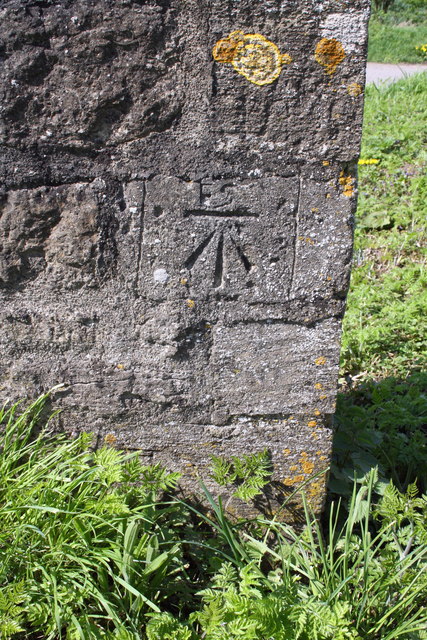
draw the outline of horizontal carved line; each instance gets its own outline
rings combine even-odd
[[[248,217],[254,218],[258,218],[259,214],[247,211],[243,209],[239,210],[230,211],[226,211],[198,209],[192,210],[184,210],[184,217],[193,216],[205,216],[225,218]]]

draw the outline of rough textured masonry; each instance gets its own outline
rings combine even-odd
[[[239,456],[268,448],[274,468],[273,482],[258,506],[269,510],[307,478],[327,467],[331,451],[330,417],[334,413],[341,323],[349,277],[355,197],[355,169],[361,133],[368,0],[2,0],[0,9],[2,94],[1,165],[1,393],[4,398],[31,397],[61,382],[68,386],[55,396],[63,429],[95,431],[99,440],[142,451],[147,458],[184,471],[187,487],[199,473],[205,478],[211,455]],[[322,504],[325,478],[321,475],[306,487],[315,509]]]

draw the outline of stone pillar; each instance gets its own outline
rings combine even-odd
[[[331,452],[331,417],[335,406],[341,323],[349,277],[364,86],[368,0],[120,0],[31,2],[27,0],[4,0],[0,9],[3,107],[0,240],[1,246],[1,388],[3,397],[29,397],[60,383],[68,385],[56,398],[62,429],[95,431],[99,442],[113,442],[184,473],[183,485],[192,488],[199,473],[206,481],[211,455],[238,456],[268,449],[274,470],[273,481],[262,503],[269,511],[304,481],[327,467]],[[308,497],[318,510],[324,497],[325,475],[307,484]]]

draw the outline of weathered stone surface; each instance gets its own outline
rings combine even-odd
[[[4,398],[34,395],[62,381],[68,388],[57,396],[63,428],[92,431],[127,448],[140,448],[145,455],[185,471],[187,486],[196,472],[202,475],[212,453],[229,456],[269,449],[275,469],[269,504],[327,465],[331,446],[330,416],[334,412],[341,322],[349,276],[355,196],[355,170],[360,141],[368,0],[138,0],[60,1],[3,0],[0,10],[2,95],[0,224],[1,346],[1,387]],[[321,505],[324,479],[308,485],[314,506]]]

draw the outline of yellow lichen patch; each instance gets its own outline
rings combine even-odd
[[[290,450],[289,448],[285,448],[283,451],[283,455],[286,456],[288,456],[290,454]]]
[[[191,299],[187,299],[186,302],[187,307],[190,309],[194,309],[195,305],[195,301]]]
[[[355,97],[356,97],[362,94],[362,86],[356,82],[349,84],[347,87],[347,91],[350,96]]]
[[[345,58],[345,51],[341,43],[337,39],[331,38],[333,39],[322,38],[317,44],[315,52],[315,59],[320,65],[324,67],[326,72],[330,75],[334,74],[338,66]]]
[[[111,446],[112,445],[117,441],[117,437],[113,434],[107,434],[104,438],[104,443]]]
[[[306,242],[304,243],[308,244],[312,246],[315,245],[315,241],[311,238],[310,237],[298,236],[298,240],[301,242]]]
[[[186,285],[188,282],[187,278],[181,278],[180,280],[180,284],[182,285]]]
[[[321,400],[323,400],[327,398],[327,395],[323,394],[325,395],[320,395],[319,398]]]
[[[281,56],[281,61],[282,65],[285,64],[289,64],[293,61],[292,57],[288,54],[284,54],[282,55]]]
[[[323,162],[322,160],[322,165],[325,166],[329,166],[330,164],[330,162],[326,160],[324,160]]]
[[[323,386],[321,383],[315,383],[314,387],[315,387],[316,390],[323,390],[324,387]]]
[[[117,369],[122,370],[124,369],[124,365],[122,364],[117,364],[116,367]]]
[[[339,179],[339,183],[341,186],[343,191],[343,195],[347,197],[352,197],[354,194],[354,178],[350,175],[344,173],[346,172],[341,171]]]
[[[279,76],[283,65],[291,63],[292,59],[287,53],[282,55],[276,45],[260,34],[245,34],[241,31],[234,31],[227,37],[218,41],[215,45],[212,52],[214,59],[218,62],[231,64],[236,71],[254,84],[261,86],[274,82]]]
[[[325,364],[326,362],[326,358],[324,356],[320,356],[316,358],[315,361],[314,361],[316,365],[321,366]]]
[[[308,422],[308,427],[313,428],[317,426],[317,422],[318,421],[312,420]]]
[[[293,471],[291,472],[298,470],[298,465],[293,465],[290,467],[290,471]]]
[[[321,413],[317,408],[314,412],[314,415],[319,416]]]

